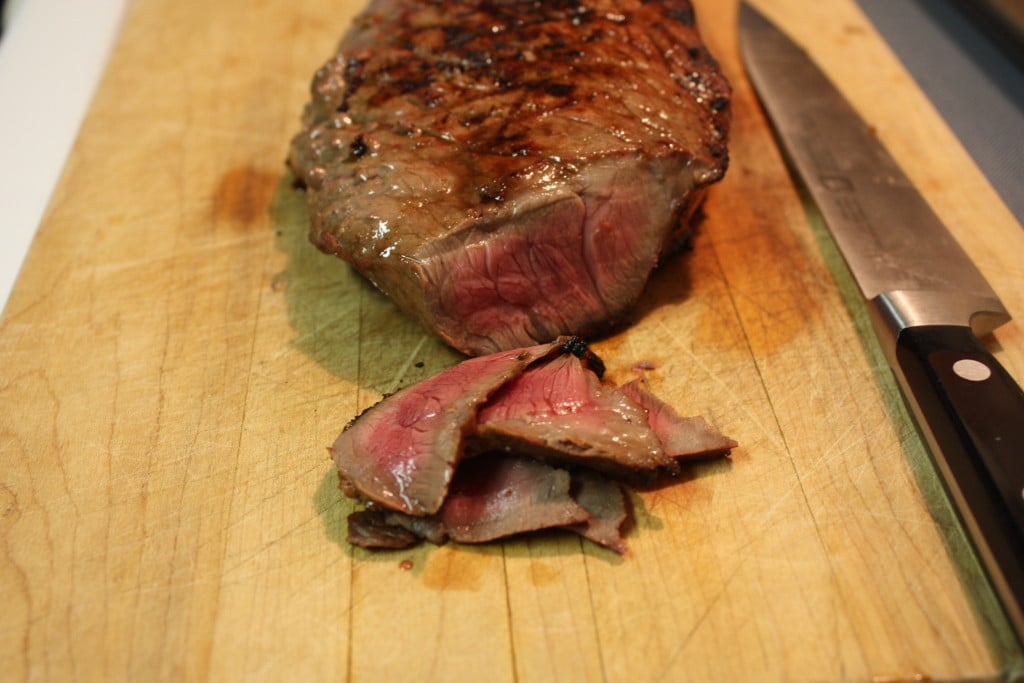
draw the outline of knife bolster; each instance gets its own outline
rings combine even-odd
[[[891,367],[897,368],[895,352],[900,334],[908,328],[928,326],[969,326],[976,337],[981,338],[989,334],[996,328],[1009,321],[1011,317],[997,297],[947,291],[919,290],[898,290],[880,294],[868,301],[871,320]]]

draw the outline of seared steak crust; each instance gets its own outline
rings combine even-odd
[[[461,351],[476,354],[546,341],[562,333],[591,333],[619,317],[639,295],[652,268],[678,235],[707,185],[723,177],[727,164],[729,86],[700,40],[690,2],[683,0],[546,0],[539,2],[460,0],[373,0],[341,42],[338,54],[317,72],[304,118],[305,130],[293,140],[289,164],[309,191],[312,242],[347,260],[405,310]]]

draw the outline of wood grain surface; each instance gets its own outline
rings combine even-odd
[[[941,490],[867,324],[863,306],[822,226],[799,199],[744,75],[736,42],[736,1],[704,0],[696,4],[705,38],[735,86],[732,167],[709,197],[692,250],[663,264],[626,328],[596,344],[616,380],[630,380],[641,360],[654,390],[684,413],[701,414],[742,444],[729,460],[691,466],[678,485],[633,496],[638,520],[625,559],[568,535],[542,535],[479,547],[452,545],[372,554],[346,544],[343,520],[353,506],[339,491],[325,448],[353,415],[385,394],[448,367],[458,359],[337,261],[319,254],[307,243],[304,201],[282,164],[313,74],[361,5],[357,0],[135,0],[113,57],[0,324],[0,679],[16,681],[292,680],[411,681],[839,681],[994,680],[1020,673],[1022,657]],[[1024,232],[851,0],[762,0],[757,4],[807,46],[876,129],[999,292],[1015,319],[986,341],[1019,382],[1024,375]]]

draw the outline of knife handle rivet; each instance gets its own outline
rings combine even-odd
[[[969,381],[978,382],[984,381],[990,378],[992,373],[989,367],[979,361],[971,359],[962,359],[955,362],[952,367],[955,374],[961,378]]]

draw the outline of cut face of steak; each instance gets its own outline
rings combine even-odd
[[[455,466],[463,452],[465,435],[475,422],[477,410],[489,396],[539,358],[559,351],[560,342],[470,359],[387,398],[352,421],[338,437],[330,450],[342,476],[344,488],[393,509],[415,515],[431,514],[439,509],[447,492]]]
[[[547,0],[543,2],[464,0],[373,0],[340,43],[339,52],[315,76],[302,132],[293,141],[288,163],[308,190],[312,242],[349,262],[407,312],[459,350],[474,355],[546,341],[566,333],[590,334],[618,321],[639,296],[654,266],[683,232],[706,187],[721,178],[726,170],[730,87],[702,43],[687,0]]]
[[[440,516],[451,540],[469,543],[484,542],[524,532],[585,522],[591,515],[570,496],[571,477],[567,472],[530,459],[508,457],[468,459],[462,466]]]
[[[548,528],[566,528],[620,553],[625,552],[626,546],[619,531],[626,517],[626,508],[618,485],[592,472],[571,472],[555,468],[535,460],[500,454],[490,454],[462,462],[443,506],[437,514],[420,517],[378,508],[354,513],[348,519],[350,543],[364,547],[384,549],[404,548],[425,540],[438,544],[451,540],[462,543],[475,544]]]
[[[718,454],[733,449],[738,445],[735,441],[721,434],[713,428],[700,416],[682,417],[672,407],[644,388],[641,380],[635,380],[619,388],[621,392],[628,396],[646,410],[649,424],[659,440],[667,456],[677,459],[705,457]]]
[[[605,364],[577,338],[559,338],[555,343],[472,358],[383,400],[350,422],[331,448],[345,493],[368,501],[367,509],[349,516],[349,539],[354,545],[397,549],[420,541],[478,543],[543,528],[563,527],[622,554],[626,550],[621,530],[629,514],[622,487],[597,471],[633,478],[636,473],[676,472],[678,458],[695,453],[722,452],[737,445],[702,422],[689,421],[634,383],[620,389],[598,378]]]
[[[675,468],[675,461],[664,453],[661,443],[648,423],[645,410],[611,385],[603,385],[593,373],[585,369],[580,359],[572,355],[565,354],[518,376],[504,385],[478,413],[477,424],[471,443],[477,449],[501,448],[567,464],[578,464],[615,475]]]

